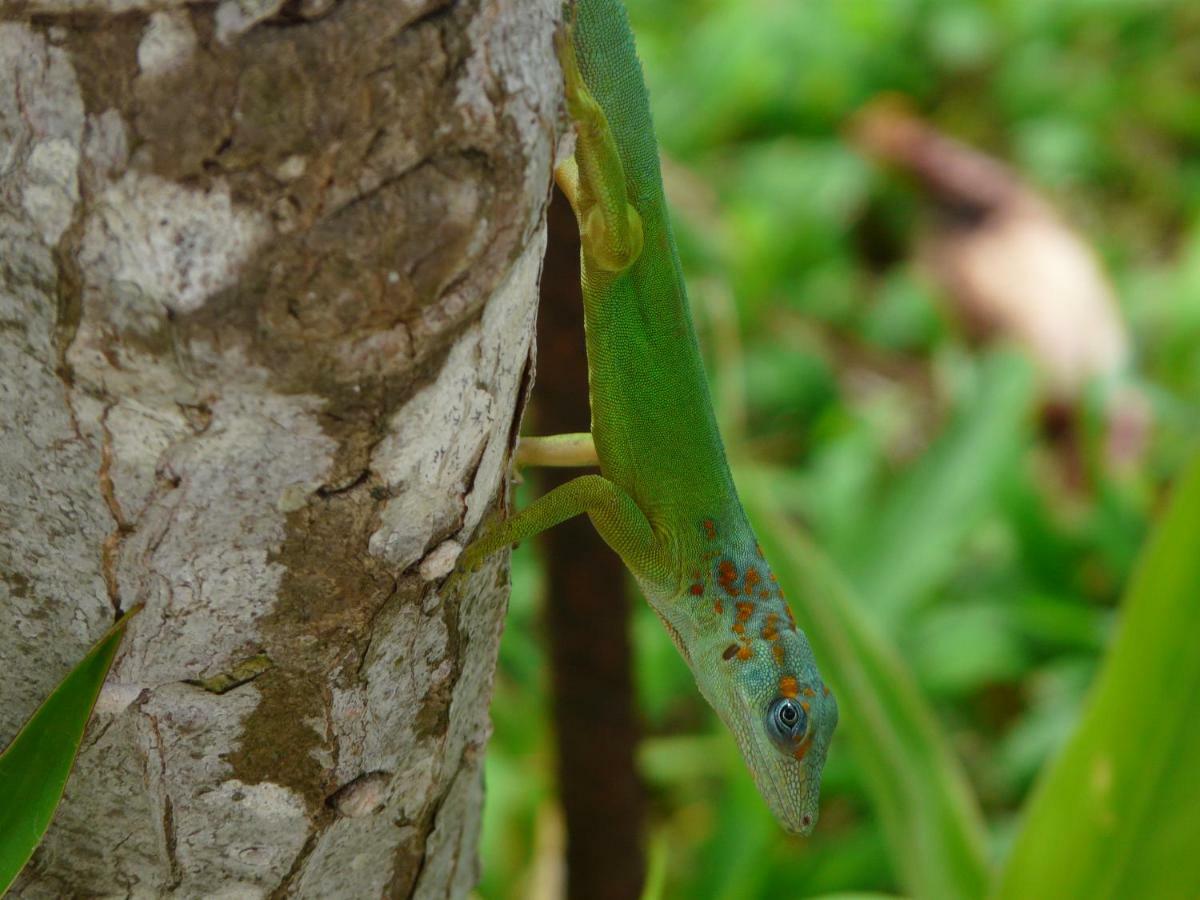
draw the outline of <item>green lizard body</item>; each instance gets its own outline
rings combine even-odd
[[[808,834],[816,821],[820,774],[837,717],[837,705],[819,676],[808,642],[796,625],[739,503],[714,416],[667,212],[647,95],[626,14],[619,0],[580,0],[569,39],[560,43],[568,110],[578,130],[574,157],[555,172],[576,213],[582,238],[582,270],[593,437],[601,475],[585,475],[552,491],[483,536],[464,553],[464,567],[471,568],[494,551],[584,511],[628,566],[693,672],[701,692],[733,732],[758,788],[787,830]]]

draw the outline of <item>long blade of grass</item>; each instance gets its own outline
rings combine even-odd
[[[1200,627],[1200,461],[1198,456],[1178,483],[1168,509],[1149,540],[1125,594],[1121,624],[1073,737],[1036,789],[1011,854],[1001,874],[995,897],[1184,898],[1200,897],[1200,850],[1195,817],[1200,804],[1200,661],[1195,644]]]
[[[864,614],[838,571],[776,507],[759,479],[748,479],[742,498],[767,556],[812,644],[823,674],[838,698],[841,728],[849,738],[883,827],[893,865],[906,892],[919,897],[981,898],[986,892],[988,882],[981,815],[961,769],[897,650]]]
[[[866,525],[846,548],[834,548],[834,554],[858,595],[889,624],[898,622],[927,591],[945,577],[958,560],[962,542],[986,512],[1028,440],[1035,383],[1027,360],[1014,354],[1002,353],[989,357],[982,366],[975,402],[958,414],[947,430],[889,493],[877,514],[866,518]]]
[[[4,893],[30,858],[48,827],[60,800],[95,703],[130,619],[141,607],[136,607],[121,618],[65,677],[35,712],[0,756],[0,894]]]

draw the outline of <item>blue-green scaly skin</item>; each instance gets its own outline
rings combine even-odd
[[[795,623],[737,498],[714,416],[666,206],[647,94],[626,13],[618,0],[579,0],[570,34],[584,84],[605,113],[623,167],[627,198],[641,218],[645,246],[631,266],[615,274],[594,264],[584,246],[583,278],[593,433],[602,475],[626,491],[651,525],[657,567],[640,571],[637,563],[626,560],[693,672],[701,692],[733,732],[757,786],[782,825],[793,832],[808,833],[816,822],[821,769],[837,719],[837,704],[822,681],[807,640]],[[767,711],[779,696],[792,696],[807,709],[807,733],[785,749],[767,732]]]

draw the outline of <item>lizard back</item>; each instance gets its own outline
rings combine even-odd
[[[592,429],[603,473],[628,491],[656,529],[670,529],[717,516],[742,518],[715,419],[665,200],[656,141],[642,71],[625,10],[618,0],[579,0],[572,38],[585,83],[606,114],[623,165],[629,198],[643,220],[644,248],[634,265],[618,275],[591,271],[584,261],[583,284],[591,395]]]

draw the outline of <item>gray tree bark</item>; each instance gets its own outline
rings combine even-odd
[[[503,490],[516,421],[531,374],[531,343],[559,90],[552,40],[559,4],[497,0],[0,0],[0,745],[122,609],[144,603],[103,694],[55,824],[13,892],[18,897],[455,897],[473,886],[491,682],[507,588],[498,562],[452,593],[440,589],[459,549]]]

